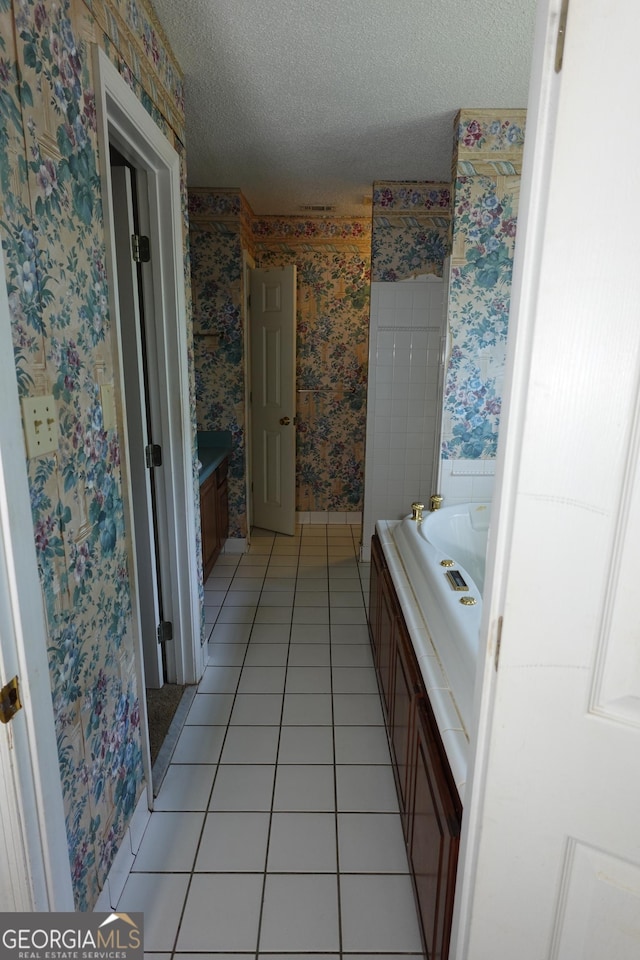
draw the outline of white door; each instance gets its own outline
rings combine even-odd
[[[594,0],[570,3],[562,72],[553,72],[560,0],[541,2],[527,134],[523,203],[516,254],[508,413],[502,428],[498,518],[488,602],[489,641],[474,780],[465,803],[465,848],[458,894],[460,922],[454,956],[468,960],[499,958],[574,960],[637,960],[640,952],[640,622],[637,603],[640,530],[640,279],[637,249],[637,208],[640,195],[640,128],[634,123],[640,79],[637,0],[612,4]],[[503,621],[497,676],[493,663],[499,616]],[[614,216],[609,216],[608,187],[615,185]]]
[[[147,468],[144,448],[153,441],[150,426],[148,386],[145,370],[147,364],[140,305],[137,266],[132,254],[131,237],[135,233],[132,188],[132,172],[128,166],[111,166],[111,178],[119,308],[122,343],[128,443],[133,505],[135,564],[140,610],[146,687],[160,688],[164,681],[162,650],[157,637],[157,628],[161,619],[158,575],[155,507],[154,468]]]
[[[17,675],[22,707],[7,724],[0,725],[0,855],[3,863],[0,872],[0,911],[74,910],[46,648],[46,633],[36,557],[10,327],[3,259],[0,249],[0,452],[0,688]]]
[[[250,308],[252,392],[252,462],[253,522],[256,527],[292,535],[295,531],[295,458],[296,454],[295,401],[296,326],[295,318],[296,267],[290,266],[281,269],[251,270],[251,293]]]

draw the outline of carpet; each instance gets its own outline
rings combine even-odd
[[[151,757],[152,765],[158,755],[167,734],[173,718],[181,700],[185,687],[181,685],[165,683],[161,689],[146,689],[148,723]]]

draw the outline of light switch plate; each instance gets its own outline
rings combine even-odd
[[[105,430],[111,430],[115,428],[116,424],[116,415],[114,397],[114,389],[112,384],[103,384],[100,388],[100,394],[103,418],[103,426]]]
[[[23,421],[28,459],[58,450],[58,418],[56,402],[52,395],[22,398]]]

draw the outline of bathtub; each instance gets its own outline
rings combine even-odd
[[[469,503],[442,508],[427,515],[421,523],[408,517],[392,526],[391,535],[428,632],[449,684],[457,709],[468,733],[471,727],[475,678],[478,655],[486,549],[491,512],[490,503]],[[460,602],[463,598],[476,600],[471,606]],[[454,561],[444,567],[441,561]]]

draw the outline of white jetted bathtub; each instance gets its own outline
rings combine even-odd
[[[445,507],[426,515],[421,522],[408,517],[392,526],[391,534],[423,619],[447,678],[457,707],[466,729],[470,730],[481,617],[486,550],[491,511],[490,503],[469,503]]]

